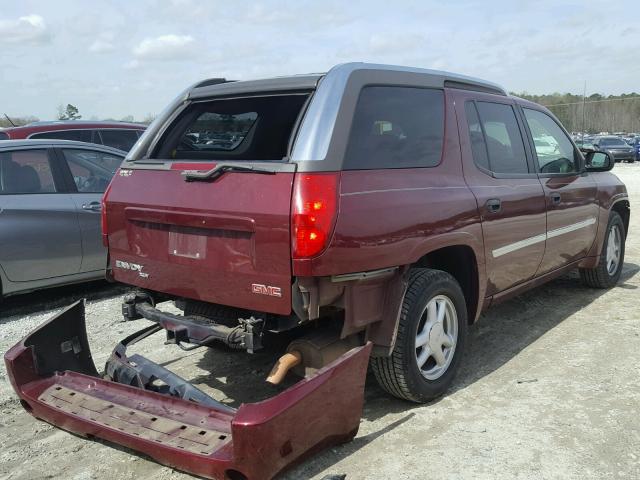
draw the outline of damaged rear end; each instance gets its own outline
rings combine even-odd
[[[242,404],[237,410],[218,402],[170,371],[138,355],[127,356],[126,347],[160,330],[160,326],[154,324],[125,339],[116,347],[102,374],[97,371],[92,359],[85,329],[84,302],[77,302],[31,333],[4,355],[10,381],[24,408],[34,416],[66,430],[88,437],[94,437],[125,446],[149,456],[160,463],[207,478],[224,479],[269,479],[292,464],[325,447],[350,440],[357,432],[362,409],[364,384],[371,344],[354,347],[311,375],[271,398],[261,402]]]

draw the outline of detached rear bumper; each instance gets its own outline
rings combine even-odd
[[[77,302],[31,333],[4,355],[10,380],[25,409],[36,417],[69,431],[89,437],[96,437],[128,447],[148,455],[160,463],[204,477],[218,479],[234,478],[269,479],[285,468],[320,449],[352,439],[357,432],[362,409],[365,377],[371,344],[353,349],[322,369],[314,376],[303,380],[273,398],[253,404],[243,404],[236,410],[205,406],[185,400],[101,379],[92,361],[85,330],[84,302]]]

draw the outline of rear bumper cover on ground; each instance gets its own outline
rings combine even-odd
[[[243,404],[233,411],[200,405],[189,401],[101,379],[93,363],[85,331],[84,302],[77,302],[35,330],[5,354],[5,362],[10,380],[24,407],[34,416],[69,431],[89,437],[96,437],[128,447],[148,455],[160,463],[204,477],[217,479],[232,478],[269,479],[287,467],[324,447],[351,440],[357,432],[362,409],[365,378],[371,344],[354,348],[310,377],[268,400],[251,404]]]

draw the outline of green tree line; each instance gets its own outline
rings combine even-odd
[[[583,99],[583,96],[569,93],[556,93],[540,95],[532,95],[524,92],[512,94],[543,105],[552,111],[569,131],[595,133],[604,132],[640,132],[640,94],[634,92],[617,96],[612,95],[606,96],[599,94],[592,94]]]

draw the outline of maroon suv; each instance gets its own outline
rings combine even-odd
[[[71,140],[104,145],[128,152],[144,131],[147,126],[142,124],[111,121],[74,121],[49,121],[35,122],[24,126],[0,129],[0,140],[19,139],[44,139]]]
[[[585,159],[555,117],[543,107],[511,96],[492,83],[443,72],[357,63],[341,65],[324,74],[241,82],[205,81],[187,90],[160,116],[134,148],[112,182],[103,200],[103,239],[109,250],[111,279],[138,287],[123,303],[124,318],[152,320],[152,325],[118,345],[101,380],[91,362],[82,325],[82,305],[74,306],[47,326],[48,341],[78,355],[64,359],[33,334],[6,355],[15,388],[34,414],[71,430],[96,435],[141,450],[161,461],[201,475],[218,478],[268,478],[311,450],[355,436],[368,360],[381,386],[395,396],[422,403],[441,395],[450,384],[463,356],[468,327],[489,306],[577,267],[587,286],[605,288],[615,285],[621,274],[630,211],[625,186],[610,172],[614,162],[605,152],[590,152]],[[252,352],[270,345],[272,339],[285,332],[293,340],[266,380],[278,384],[290,369],[304,379],[270,400],[231,411],[146,359],[126,357],[126,346],[162,329],[170,341],[183,347],[223,345]],[[154,415],[166,422],[166,439],[127,424],[111,425],[99,415],[93,424],[66,403],[76,392],[98,412],[120,407],[143,419]],[[201,449],[204,457],[176,449],[175,428],[191,429],[202,418],[208,419],[201,435],[221,434]],[[25,348],[49,353],[52,366],[36,375],[22,370],[32,367]],[[176,316],[161,305],[171,299],[185,314]],[[555,147],[536,150],[539,138]],[[153,385],[158,378],[169,387],[164,391]]]

